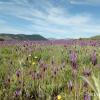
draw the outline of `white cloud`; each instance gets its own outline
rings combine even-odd
[[[0,11],[4,11],[6,14],[7,15],[12,15],[22,19],[27,20],[34,23],[34,22],[38,23],[36,22],[44,22],[41,20],[43,20],[47,23],[52,24],[63,25],[67,25],[80,24],[87,23],[89,21],[90,17],[91,16],[85,15],[81,15],[81,14],[73,16],[72,14],[71,16],[69,12],[64,10],[64,9],[51,6],[50,7],[52,8],[47,9],[47,14],[37,9],[35,9],[30,6],[27,3],[27,0],[24,1],[24,5],[22,2],[23,1],[17,0],[19,1],[13,0],[13,2],[16,1],[18,3],[23,4],[23,6],[18,5],[14,4],[11,4],[10,7],[6,5],[1,5]],[[26,4],[27,5],[29,6],[27,8]]]
[[[81,5],[100,5],[100,0],[69,0],[70,4]]]
[[[90,24],[78,27],[80,29],[77,29],[77,31],[90,34],[92,33],[95,34],[100,34],[100,25],[88,25]]]
[[[28,34],[26,33],[32,34],[31,31],[26,30],[28,31],[20,29],[19,29],[12,26],[10,26],[5,23],[4,24],[0,24],[0,33],[6,33],[19,34]]]
[[[43,11],[39,9],[32,7],[32,5],[27,1],[29,0],[12,0],[11,2],[3,3],[3,1],[0,5],[0,12],[1,12],[9,16],[9,15],[15,17],[28,21],[33,25],[28,25],[30,26],[26,28],[28,29],[26,30],[22,28],[18,29],[18,28],[7,25],[6,21],[3,22],[2,18],[0,21],[0,25],[1,29],[0,32],[15,33],[45,33],[59,34],[60,37],[62,35],[60,34],[65,34],[69,37],[70,36],[79,37],[83,35],[81,33],[85,34],[83,33],[95,34],[95,33],[99,34],[100,30],[100,25],[95,25],[90,22],[95,22],[92,16],[92,15],[86,13],[86,14],[81,13],[73,15],[67,10],[66,10],[63,8],[59,7],[55,7],[48,2],[45,2],[45,5],[40,5],[42,6],[46,9],[46,13]],[[84,1],[84,2],[80,0],[71,0],[70,2],[73,4],[77,4],[90,2],[90,0]],[[46,5],[48,5],[48,9]],[[98,0],[95,1],[98,2]]]
[[[75,15],[77,16],[64,17],[66,16],[56,16],[58,17],[52,16],[48,16],[48,19],[47,20],[51,23],[53,23],[59,25],[78,25],[86,23],[91,19],[87,16]]]

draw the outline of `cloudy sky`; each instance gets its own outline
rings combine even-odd
[[[98,35],[100,35],[100,0],[0,0],[0,33],[5,33],[24,34],[40,34],[48,38],[73,38],[88,37]]]

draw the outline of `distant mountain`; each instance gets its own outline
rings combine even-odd
[[[96,40],[100,40],[100,35],[92,37],[91,38],[91,39]]]
[[[58,40],[55,38],[48,38],[48,40]]]
[[[43,41],[48,40],[46,38],[40,35],[36,34],[31,35],[19,34],[6,34],[2,33],[1,35],[0,33],[0,39],[1,41],[6,40],[35,40],[36,42],[36,40],[40,41],[41,40],[45,40]]]
[[[100,40],[100,35],[96,36],[95,36],[88,38],[81,38],[78,40]]]

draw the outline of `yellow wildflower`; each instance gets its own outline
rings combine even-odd
[[[57,98],[57,100],[61,100],[61,95],[58,95]]]
[[[37,63],[33,62],[32,61],[32,65],[35,65]]]
[[[33,58],[37,59],[39,57],[36,56]]]

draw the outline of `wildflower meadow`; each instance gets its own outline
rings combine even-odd
[[[65,41],[1,41],[0,44],[0,100],[100,100],[100,41],[98,40],[67,40]]]

